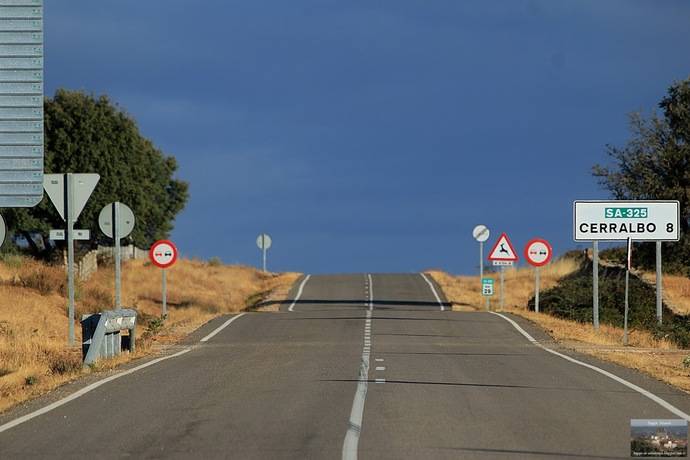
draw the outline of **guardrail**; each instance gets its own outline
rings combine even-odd
[[[120,354],[124,348],[131,353],[135,352],[136,311],[131,309],[118,309],[95,314],[82,316],[82,350],[84,358],[84,366],[87,366],[102,358],[111,358]],[[129,334],[122,336],[121,331],[128,330]]]

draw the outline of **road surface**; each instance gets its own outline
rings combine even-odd
[[[587,368],[536,346],[504,317],[484,312],[451,312],[444,306],[442,293],[434,294],[435,285],[421,275],[366,275],[312,276],[302,284],[301,297],[276,313],[248,313],[228,323],[224,317],[200,329],[175,356],[134,371],[90,390],[81,381],[0,418],[0,458],[198,458],[280,459],[284,458],[459,459],[629,458],[630,418],[680,418],[660,403],[594,369]],[[690,398],[679,391],[629,370],[568,353],[641,387],[682,413],[690,413]],[[37,417],[29,413],[78,390],[84,394]],[[525,333],[546,344],[548,338],[525,322],[512,317]],[[7,423],[27,414],[32,418],[8,429]],[[206,342],[198,341],[216,331]]]

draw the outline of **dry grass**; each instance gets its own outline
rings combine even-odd
[[[684,276],[663,274],[663,290],[662,290],[664,301],[671,310],[678,314],[685,315],[690,314],[690,278]],[[646,282],[654,285],[656,282],[656,275],[652,271],[639,274]]]
[[[629,338],[629,347],[622,347],[623,329],[602,324],[598,333],[590,325],[562,319],[546,314],[528,311],[526,307],[529,300],[534,294],[533,269],[506,270],[506,311],[524,317],[542,328],[556,341],[572,349],[643,372],[658,379],[690,392],[690,370],[683,365],[683,359],[690,353],[686,350],[679,350],[675,344],[666,340],[658,340],[646,331],[631,331]],[[453,303],[454,310],[478,310],[484,308],[481,297],[478,293],[480,288],[479,277],[453,276],[437,271],[429,271],[442,288],[449,301]],[[578,269],[575,261],[561,260],[542,270],[542,288],[546,289],[555,285],[558,279]],[[665,294],[671,299],[680,299],[690,288],[690,282],[685,278],[666,275],[664,280]],[[494,296],[494,307],[497,303],[497,296]]]
[[[454,310],[485,308],[485,301],[481,294],[481,281],[478,276],[452,276],[440,271],[428,271],[434,278],[444,291],[449,301],[453,303]],[[505,272],[505,280],[506,294],[505,303],[506,307],[517,307],[524,308],[529,300],[535,294],[534,269],[524,268],[519,269],[507,268]],[[548,289],[556,285],[559,279],[575,271],[578,267],[577,262],[571,259],[566,259],[558,261],[540,269],[540,282],[542,290]],[[485,277],[495,279],[495,295],[491,300],[494,305],[498,304],[499,281],[500,277],[499,273],[485,273]]]
[[[51,389],[82,374],[80,349],[70,349],[66,344],[68,325],[64,292],[66,282],[64,268],[48,266],[28,259],[0,263],[0,295],[3,301],[0,307],[0,411]],[[123,306],[137,308],[139,314],[137,357],[150,353],[154,343],[174,343],[216,315],[240,311],[246,307],[247,299],[260,292],[267,296],[285,295],[299,274],[264,274],[248,267],[209,264],[199,261],[182,260],[168,272],[169,304],[168,317],[162,328],[154,332],[153,327],[146,328],[149,321],[155,324],[161,313],[161,271],[143,261],[133,261],[123,265]],[[77,287],[77,316],[112,308],[114,277],[112,268],[103,268],[87,282]],[[132,357],[126,356],[113,362],[100,364],[97,369],[108,368]],[[77,342],[81,337],[80,327],[77,323]]]

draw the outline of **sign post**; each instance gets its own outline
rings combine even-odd
[[[650,241],[657,242],[657,293],[656,306],[657,320],[661,323],[662,304],[661,253],[661,241],[678,241],[680,237],[680,202],[672,200],[641,200],[637,201],[621,200],[613,201],[575,201],[573,207],[574,241],[593,241],[593,320],[595,329],[599,328],[598,293],[598,241],[625,241],[632,240],[645,242]]]
[[[99,215],[99,226],[102,232],[114,241],[115,279],[115,309],[121,308],[121,253],[120,240],[130,235],[134,228],[135,224],[135,218],[131,209],[125,204],[119,202],[115,202],[107,205],[102,209]]]
[[[656,312],[658,324],[662,325],[663,307],[662,309],[663,303],[662,297],[663,295],[663,288],[662,261],[662,248],[661,241],[657,241],[656,244]]]
[[[517,254],[507,234],[505,232],[501,234],[490,253],[488,260],[492,261],[493,265],[501,267],[500,274],[500,290],[501,288],[499,304],[500,311],[503,310],[505,302],[505,266],[512,266],[518,259]]]
[[[474,228],[473,232],[473,236],[476,241],[479,242],[479,264],[480,280],[483,281],[484,271],[483,247],[485,242],[489,239],[490,235],[489,229],[484,225],[479,225]],[[487,306],[490,301],[487,296]]]
[[[632,239],[628,237],[627,244],[627,261],[626,266],[625,289],[624,318],[624,338],[623,342],[626,347],[628,344],[628,327],[629,305],[629,277],[631,269],[632,257]]]
[[[539,313],[540,289],[540,268],[548,264],[551,260],[553,256],[553,249],[549,242],[543,239],[536,238],[530,241],[526,246],[524,251],[524,255],[529,264],[535,267],[535,312]]]
[[[84,208],[88,200],[100,179],[99,174],[77,174],[68,173],[64,174],[44,174],[44,189],[61,217],[66,221],[66,228],[65,233],[61,235],[57,232],[50,232],[58,239],[66,239],[68,257],[67,264],[68,286],[69,346],[75,345],[74,324],[75,295],[74,264],[74,241],[78,239],[89,239],[89,231],[77,231],[82,237],[75,238],[74,224]]]
[[[595,330],[599,331],[599,248],[598,241],[593,241],[593,253],[592,257],[593,261],[593,325]]]
[[[270,236],[265,233],[261,233],[258,237],[256,242],[259,249],[262,250],[262,266],[263,272],[267,272],[267,251],[271,248],[272,244],[272,240]]]
[[[172,267],[176,262],[178,258],[178,251],[175,245],[171,241],[165,240],[160,240],[152,245],[149,252],[149,258],[154,265],[162,269],[162,317],[167,318],[167,276],[166,274],[167,268]]]
[[[486,310],[490,312],[490,299],[494,294],[494,279],[490,278],[481,278],[482,286],[482,294],[486,299]]]

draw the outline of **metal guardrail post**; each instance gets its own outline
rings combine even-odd
[[[136,311],[129,309],[118,309],[120,310],[107,311],[97,314],[83,316],[82,321],[83,340],[82,349],[84,357],[84,366],[88,366],[101,358],[110,358],[119,355],[122,349],[122,339],[121,330],[129,329],[129,343],[128,348],[131,354],[135,351]]]

